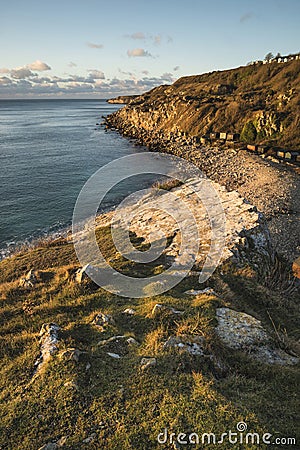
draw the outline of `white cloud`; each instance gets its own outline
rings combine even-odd
[[[51,70],[51,67],[47,64],[39,60],[36,60],[36,61],[32,63],[27,65],[26,67],[29,69],[37,71],[44,71]]]
[[[127,51],[127,55],[130,57],[152,57],[152,55],[147,51],[141,48],[135,48],[135,49]]]
[[[90,69],[89,72],[89,78],[95,79],[99,80],[97,79],[105,79],[105,75],[103,71],[92,69]]]
[[[97,44],[89,42],[86,43],[86,44],[89,48],[98,49],[102,49],[103,47],[103,45],[101,44]]]
[[[158,77],[149,77],[147,69],[143,71],[144,78],[137,78],[133,73],[129,72],[119,71],[127,78],[121,79],[116,77],[107,80],[101,70],[93,69],[88,70],[88,76],[70,75],[63,77],[54,76],[43,77],[31,71],[26,67],[20,67],[10,71],[10,77],[6,76],[0,77],[0,98],[16,98],[49,97],[53,98],[58,97],[64,97],[68,98],[77,97],[85,98],[85,96],[90,97],[107,98],[120,95],[140,94],[162,84],[168,84],[174,81],[171,73],[165,73]]]
[[[148,70],[144,70],[143,69],[142,74],[147,75],[149,74],[149,71]]]
[[[146,39],[146,35],[143,32],[139,31],[140,32],[136,32],[129,35],[126,35],[124,36],[135,40],[144,40]]]
[[[12,80],[10,78],[6,77],[0,77],[0,85],[7,86],[12,84]]]
[[[10,75],[12,78],[19,79],[24,79],[34,75],[29,68],[25,67],[21,67],[13,69],[10,71]]]
[[[173,80],[173,74],[169,72],[167,72],[163,74],[162,77],[162,78],[170,81]]]
[[[3,73],[1,74],[5,73],[9,73],[11,71],[7,68],[0,68],[0,73]]]

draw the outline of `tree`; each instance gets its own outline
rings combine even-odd
[[[264,60],[269,62],[271,60],[275,57],[274,56],[270,51],[269,53],[267,53],[264,59]]]
[[[277,58],[281,57],[281,53],[279,51],[276,56],[276,58]]]

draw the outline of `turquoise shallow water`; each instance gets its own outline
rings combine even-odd
[[[54,232],[70,225],[75,201],[85,181],[99,168],[115,158],[142,151],[143,149],[136,147],[128,140],[113,132],[105,132],[104,127],[95,125],[102,122],[101,116],[117,110],[120,106],[107,104],[104,100],[0,100],[0,158],[1,170],[0,193],[0,250],[3,255],[20,243]],[[116,204],[128,193],[136,189],[137,185],[145,187],[156,178],[151,174],[148,178],[128,180],[113,190],[106,198],[103,207],[108,208]]]

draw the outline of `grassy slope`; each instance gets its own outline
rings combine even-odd
[[[278,329],[285,330],[285,345],[292,345],[298,339],[296,295],[283,293],[280,278],[272,268],[267,270],[262,280],[248,267],[238,269],[229,264],[224,265],[210,280],[210,285],[216,289],[222,298],[204,295],[192,297],[183,294],[186,289],[199,287],[195,278],[186,279],[177,287],[164,295],[142,299],[132,299],[117,297],[87,282],[79,285],[74,282],[73,275],[78,263],[71,244],[62,242],[61,245],[48,245],[25,252],[0,263],[1,370],[0,374],[1,398],[0,449],[35,450],[47,442],[68,436],[64,449],[148,449],[163,448],[156,441],[156,435],[166,427],[172,432],[210,432],[221,433],[233,429],[240,420],[247,422],[249,431],[264,431],[283,436],[300,436],[297,426],[298,410],[296,395],[299,379],[297,368],[271,367],[251,360],[239,352],[229,351],[219,342],[214,333],[216,307],[221,304],[249,312],[261,318],[265,326],[272,332],[268,311]],[[75,347],[85,352],[78,362],[62,360],[57,353],[50,361],[43,373],[30,384],[34,362],[39,354],[38,332],[44,322],[55,322],[62,328],[60,334],[60,349]],[[177,334],[198,334],[206,337],[208,349],[216,355],[220,368],[206,359],[162,350],[162,343],[168,336]],[[123,359],[115,360],[106,354],[107,349],[97,345],[98,341],[116,334],[132,336],[142,345],[127,349],[114,348],[113,343],[109,350],[123,353]],[[150,313],[155,303],[164,303],[185,311],[183,316],[175,320],[167,316],[154,319]],[[32,268],[40,271],[40,281],[30,292],[18,286],[18,278]],[[115,324],[102,333],[91,323],[95,314],[100,311],[114,315]],[[98,236],[108,257],[116,257],[107,229],[101,229]],[[141,356],[156,356],[157,366],[146,372],[140,371]],[[140,269],[117,257],[115,264],[118,269],[135,273]],[[136,309],[136,316],[126,316],[121,312],[128,307]],[[81,441],[96,432],[95,441],[87,445]],[[148,275],[157,269],[152,266],[148,268]],[[76,387],[64,384],[72,380]],[[142,247],[141,241],[136,241],[137,246]],[[217,447],[227,449],[228,444]],[[235,449],[247,447],[236,445]],[[87,363],[92,367],[86,371]]]
[[[244,125],[250,120],[257,126],[258,116],[263,113],[267,121],[271,118],[271,122],[264,125],[267,135],[259,134],[257,138],[257,143],[267,143],[284,146],[299,150],[300,142],[299,134],[300,108],[299,86],[300,82],[300,61],[297,60],[282,64],[275,63],[271,64],[247,66],[229,70],[212,72],[199,75],[182,77],[170,86],[160,86],[135,99],[124,111],[130,111],[133,107],[137,112],[145,129],[170,131],[179,130],[195,136],[199,136],[212,131],[236,132],[241,133]],[[158,112],[159,121],[153,125],[154,112]],[[273,131],[270,125],[275,126]]]

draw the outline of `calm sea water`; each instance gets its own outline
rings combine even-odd
[[[102,121],[101,116],[106,115],[118,109],[119,105],[111,105],[102,100],[0,100],[0,155],[1,171],[0,194],[0,254],[4,255],[20,243],[50,233],[70,225],[75,201],[86,180],[99,168],[113,159],[141,151],[128,140],[113,132],[105,132],[104,127],[95,125]],[[110,194],[106,200],[106,206],[110,207],[116,203],[136,186],[136,181],[130,179],[126,184],[122,184]],[[153,175],[146,179],[140,180],[141,184],[149,184],[154,179]]]

